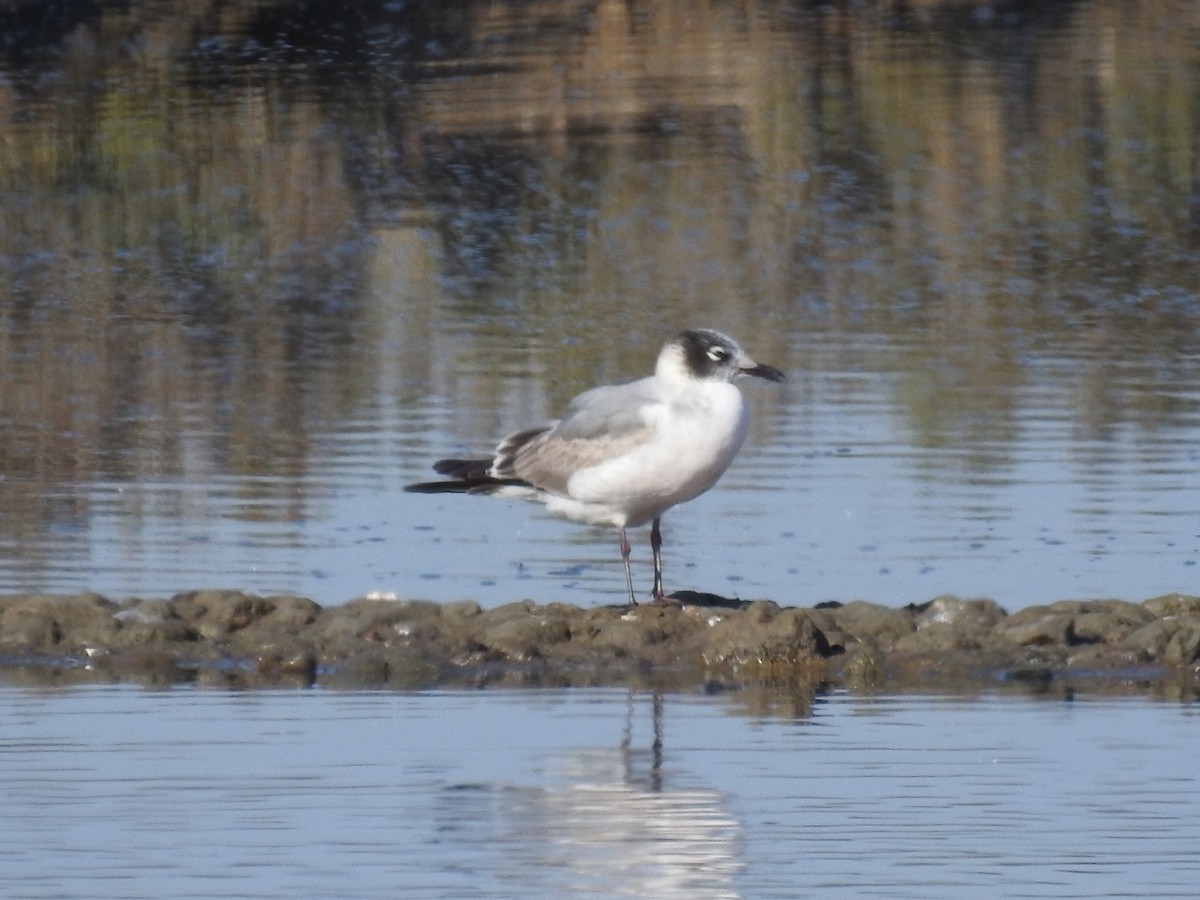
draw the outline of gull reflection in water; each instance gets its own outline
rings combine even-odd
[[[653,694],[653,736],[649,747],[637,747],[635,721],[638,703],[631,691],[628,701],[624,737],[617,748],[585,748],[549,758],[543,770],[543,785],[535,788],[490,786],[457,792],[454,818],[473,841],[496,842],[500,854],[493,875],[502,882],[529,893],[581,891],[666,898],[730,898],[739,896],[733,881],[740,870],[740,828],[722,793],[694,784],[695,779],[664,764],[663,697]]]

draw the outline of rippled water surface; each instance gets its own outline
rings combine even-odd
[[[1198,723],[1194,707],[1144,700],[825,696],[800,711],[752,709],[740,694],[653,696],[613,690],[343,693],[322,690],[232,693],[211,689],[79,688],[63,691],[0,688],[0,858],[6,895],[17,897],[557,897],[570,895],[682,897],[1192,897],[1200,874],[1200,780],[1184,749],[1195,745]]]
[[[372,591],[438,600],[612,602],[624,592],[614,535],[551,520],[531,506],[401,493],[442,455],[487,450],[507,431],[553,415],[580,389],[647,374],[662,342],[685,326],[720,327],[791,378],[786,385],[748,384],[755,420],[745,451],[717,490],[665,518],[667,586],[794,603],[863,598],[899,605],[945,593],[992,596],[1008,608],[1071,597],[1142,598],[1196,588],[1200,543],[1200,286],[1197,109],[1200,20],[1195,4],[1137,0],[1019,4],[586,2],[417,4],[187,3],[135,0],[120,5],[7,3],[0,19],[0,592],[97,590],[117,597],[216,586],[299,593],[333,604]],[[637,535],[638,584],[649,588],[647,540]]]

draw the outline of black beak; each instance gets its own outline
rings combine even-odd
[[[779,383],[787,381],[786,376],[779,370],[771,366],[763,364],[756,364],[750,367],[741,369],[742,374],[752,376]]]

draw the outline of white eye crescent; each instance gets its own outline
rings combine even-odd
[[[707,356],[713,361],[719,363],[726,361],[730,356],[729,351],[722,347],[715,346],[708,349]]]

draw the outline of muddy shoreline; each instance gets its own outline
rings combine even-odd
[[[803,608],[685,593],[683,607],[593,608],[522,602],[484,611],[477,604],[361,599],[328,608],[296,596],[260,596],[238,591],[200,589],[165,598],[111,600],[96,594],[0,596],[0,681],[41,685],[124,682],[159,685],[378,687],[400,689],[464,686],[608,685],[715,690],[760,686],[805,692],[832,686],[868,691],[1011,689],[1071,696],[1073,691],[1147,693],[1188,700],[1200,697],[1200,597],[1172,593],[1137,603],[1113,600],[1064,601],[1008,613],[992,601],[940,597],[924,604],[898,608],[863,602]]]

